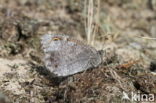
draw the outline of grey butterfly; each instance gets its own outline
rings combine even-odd
[[[46,68],[52,73],[58,76],[67,76],[72,75],[76,73],[84,71],[90,68],[93,68],[99,66],[102,62],[102,58],[101,53],[94,48],[81,42],[66,35],[54,34],[47,34],[41,37],[41,42],[43,50],[45,55],[44,60]]]

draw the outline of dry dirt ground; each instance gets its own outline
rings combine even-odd
[[[104,59],[104,63],[97,68],[91,69],[87,71],[64,78],[57,78],[51,77],[51,74],[47,73],[42,60],[43,54],[40,43],[40,36],[41,36],[47,33],[56,33],[67,34],[83,41],[87,40],[86,36],[84,23],[86,16],[84,13],[84,0],[0,0],[0,79],[0,101],[9,103],[9,101],[15,103],[139,103],[131,100],[131,92],[146,94],[156,94],[156,39],[156,14],[156,4],[155,0],[101,0],[100,7],[100,21],[95,38],[95,42],[93,46],[97,49],[103,49],[105,52]],[[122,98],[126,96],[130,98]],[[155,96],[155,102],[156,100],[156,95]]]

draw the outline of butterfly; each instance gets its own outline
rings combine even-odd
[[[43,60],[47,69],[52,73],[59,77],[62,76],[62,77],[71,75],[84,71],[88,69],[97,67],[98,66],[102,63],[102,57],[101,53],[94,48],[88,45],[83,43],[80,41],[70,37],[71,36],[66,35],[56,34],[46,34],[41,37],[41,44],[43,49],[44,55],[44,60]]]

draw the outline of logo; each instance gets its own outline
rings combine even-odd
[[[123,91],[123,95],[122,100],[128,100],[134,102],[154,102],[156,99],[155,95],[151,93],[147,94],[141,93],[138,91],[137,93],[131,92],[130,96],[128,96],[128,94],[124,92]]]

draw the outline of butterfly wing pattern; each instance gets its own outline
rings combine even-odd
[[[68,76],[76,73],[81,72],[90,68],[97,67],[102,62],[102,58],[100,54],[96,49],[77,40],[73,39],[72,39],[68,36],[65,35],[47,34],[41,38],[42,40],[41,42],[45,56],[44,59],[45,64],[47,69],[51,72],[58,76]],[[52,39],[53,37],[53,41]]]

